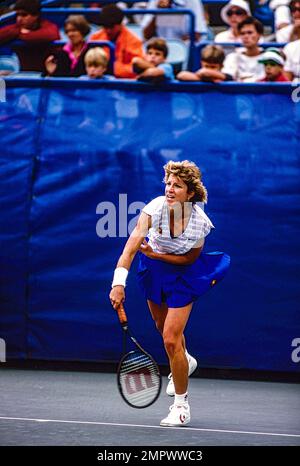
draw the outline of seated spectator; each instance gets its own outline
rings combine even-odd
[[[227,74],[222,71],[225,55],[224,51],[221,46],[213,45],[208,45],[202,49],[201,58],[201,67],[198,71],[194,72],[186,71],[182,71],[177,75],[177,79],[181,81],[195,81],[212,82],[217,83],[219,82],[232,80],[232,76]]]
[[[244,0],[230,0],[221,10],[221,17],[224,22],[230,26],[227,30],[221,32],[216,35],[214,41],[217,43],[224,43],[241,42],[240,34],[237,26],[249,16],[251,16],[251,12],[248,3]]]
[[[276,41],[285,43],[294,41],[300,38],[300,0],[292,0],[290,4],[290,8],[292,20],[292,23],[276,31]]]
[[[115,45],[115,52],[114,75],[120,78],[133,78],[137,75],[132,71],[132,61],[134,57],[143,57],[144,55],[142,41],[125,26],[122,23],[124,16],[123,11],[114,4],[108,4],[103,7],[100,13],[99,22],[103,27],[100,31],[93,34],[90,38],[91,41],[106,40],[113,42]]]
[[[274,17],[275,29],[276,31],[290,24],[291,22],[291,17],[289,5],[291,0],[270,0],[269,4],[269,8],[274,12]]]
[[[286,45],[283,50],[286,58],[284,69],[286,75],[290,81],[299,82],[300,80],[300,39],[292,42]]]
[[[155,83],[174,79],[174,75],[172,65],[165,62],[168,54],[168,48],[165,40],[161,38],[153,38],[146,44],[146,58],[135,57],[132,62],[134,70],[138,75],[136,80],[144,81],[153,82]]]
[[[289,82],[288,78],[284,75],[283,71],[284,63],[284,59],[279,49],[273,48],[269,48],[263,53],[261,57],[258,61],[264,65],[265,71],[265,78],[258,80],[261,82]]]
[[[166,39],[174,39],[187,40],[189,39],[190,23],[190,16],[186,15],[158,15],[146,14],[142,20],[141,25],[145,39],[147,40],[154,36],[164,37]],[[195,14],[195,40],[199,41],[202,35],[207,33],[207,27],[205,19],[204,10],[201,0],[149,0],[146,9],[164,8],[183,9],[189,9]]]
[[[76,77],[85,74],[84,57],[88,49],[88,45],[84,38],[90,33],[90,26],[84,16],[80,15],[71,15],[65,20],[64,29],[69,39],[69,43],[64,46],[62,50],[57,50],[48,57],[45,62],[45,67],[47,71],[47,75],[55,77]]]
[[[236,80],[242,82],[255,82],[264,77],[264,68],[263,64],[259,62],[259,58],[261,58],[262,49],[259,48],[258,44],[263,32],[263,26],[261,22],[252,17],[248,17],[243,22],[239,24],[238,28],[241,38],[244,47],[237,48],[235,52],[230,53],[226,56],[224,64],[223,72],[232,76]]]
[[[40,5],[39,0],[18,0],[15,5],[16,17],[16,23],[5,26],[0,29],[0,45],[19,39],[23,41],[27,44],[13,47],[17,54],[21,64],[21,71],[43,71],[45,57],[49,54],[49,43],[60,38],[58,27],[53,23],[40,17]]]
[[[84,78],[96,79],[109,80],[113,80],[115,77],[105,74],[107,70],[108,64],[108,59],[107,55],[104,50],[100,47],[94,47],[87,51],[86,56],[85,54],[84,60],[86,71],[86,75],[81,77]]]

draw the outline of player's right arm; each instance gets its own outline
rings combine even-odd
[[[118,261],[116,270],[121,268],[129,271],[132,262],[144,239],[147,235],[150,227],[151,227],[151,217],[142,211],[136,226],[132,232],[130,236]],[[112,289],[109,296],[111,302],[114,309],[117,309],[121,303],[123,303],[125,299],[125,287],[122,285],[116,284]]]

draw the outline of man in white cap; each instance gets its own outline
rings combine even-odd
[[[265,69],[265,78],[258,80],[261,82],[287,82],[289,81],[283,72],[284,60],[282,52],[276,48],[268,48],[261,56],[258,61],[258,62],[263,64]]]
[[[230,26],[227,30],[221,32],[216,35],[214,41],[218,43],[224,43],[241,42],[241,40],[238,29],[238,25],[245,20],[247,16],[251,16],[251,13],[249,5],[245,0],[230,0],[221,10],[221,17],[224,22]]]

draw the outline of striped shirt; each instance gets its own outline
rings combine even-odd
[[[202,209],[197,205],[193,203],[190,219],[185,229],[182,234],[176,237],[171,237],[170,231],[169,212],[165,197],[166,196],[159,196],[146,205],[143,210],[147,215],[151,216],[152,224],[148,234],[149,244],[154,252],[165,254],[167,253],[178,254],[184,254],[193,248],[199,240],[206,237],[214,226]]]

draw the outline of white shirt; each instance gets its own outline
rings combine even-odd
[[[295,79],[296,78],[300,78],[300,39],[297,40],[292,42],[291,42],[284,47],[283,51],[286,56],[286,60],[284,68],[284,70],[293,73]]]
[[[166,196],[159,196],[146,205],[142,210],[151,217],[152,226],[149,230],[148,236],[149,240],[149,244],[155,252],[164,254],[168,253],[177,254],[184,254],[193,248],[196,243],[207,236],[212,228],[214,228],[213,224],[204,212],[197,204],[193,204],[192,211],[189,221],[184,231],[180,236],[172,238],[170,234],[169,219],[169,212],[165,197]]]
[[[236,37],[236,35],[235,37],[231,28],[228,29],[219,33],[215,36],[214,41],[216,43],[241,43],[241,41],[240,36]]]
[[[294,26],[293,24],[290,24],[276,31],[276,41],[279,43],[286,43],[290,41],[290,37],[293,30]]]
[[[259,80],[264,78],[265,74],[264,64],[258,62],[260,55],[254,56],[249,56],[245,55],[245,48],[240,48],[233,52],[227,55],[224,62],[223,72],[232,76],[236,80],[242,82],[255,82]]]
[[[156,17],[156,31],[158,36],[167,39],[181,39],[184,34],[189,34],[190,28],[190,15],[157,15]],[[178,9],[189,9],[195,14],[195,32],[202,33],[207,33],[207,27],[205,19],[203,6],[201,0],[180,0],[180,6],[173,4],[171,8]],[[145,14],[141,23],[142,30],[153,20],[154,15],[150,14]],[[153,9],[158,8],[157,6],[158,0],[149,0],[147,4],[147,9]]]

